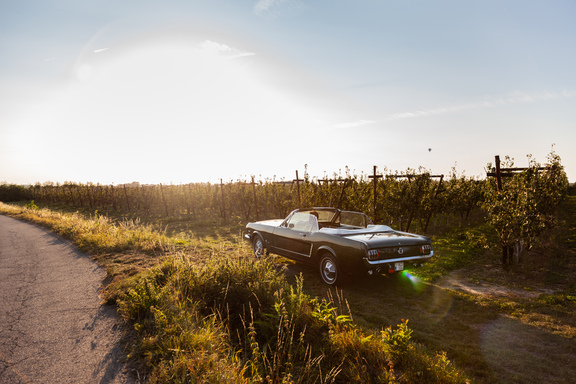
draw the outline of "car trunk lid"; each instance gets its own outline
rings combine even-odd
[[[392,231],[391,232],[369,233],[346,235],[346,238],[365,243],[369,248],[374,249],[379,248],[392,247],[401,245],[406,246],[424,244],[429,242],[424,237],[417,235]]]

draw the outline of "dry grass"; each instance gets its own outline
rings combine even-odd
[[[377,330],[389,324],[396,324],[404,318],[409,319],[414,339],[434,350],[447,351],[447,357],[479,383],[539,383],[546,382],[561,383],[572,382],[576,374],[576,212],[576,199],[571,196],[562,208],[558,228],[543,239],[541,244],[526,255],[522,265],[511,271],[505,271],[501,268],[499,249],[488,245],[477,229],[464,229],[435,239],[436,260],[420,271],[426,279],[414,280],[379,277],[371,280],[361,279],[343,289],[343,294],[348,300],[356,322],[365,328]],[[292,274],[303,272],[307,291],[320,296],[325,293],[325,287],[315,278],[317,271],[289,263]]]
[[[427,348],[411,341],[411,331],[403,321],[394,329],[388,325],[377,331],[363,330],[353,323],[340,299],[339,304],[330,299],[315,298],[304,292],[303,279],[290,284],[274,258],[259,263],[250,257],[247,247],[230,241],[217,243],[198,239],[175,239],[134,222],[116,222],[98,215],[87,217],[74,213],[64,214],[43,209],[20,207],[0,204],[0,212],[43,225],[68,238],[83,250],[94,255],[107,269],[113,281],[107,287],[107,301],[118,305],[120,313],[133,325],[134,335],[130,344],[130,354],[141,374],[150,383],[181,382],[185,383],[206,382],[295,382],[346,383],[351,382],[436,383],[465,383],[464,377],[443,354],[429,353]]]
[[[375,382],[401,380],[416,382],[417,378],[401,377],[410,361],[410,372],[418,372],[416,365],[438,368],[436,372],[452,372],[445,367],[449,360],[477,383],[509,383],[571,382],[576,373],[576,288],[574,281],[576,269],[576,200],[572,196],[563,209],[559,228],[526,256],[522,265],[510,272],[503,272],[499,263],[499,250],[488,247],[490,234],[484,229],[465,229],[435,239],[436,261],[425,270],[421,280],[397,280],[380,277],[360,280],[344,288],[341,295],[347,299],[354,322],[362,331],[349,329],[332,338],[333,343],[339,346],[331,357],[336,359],[345,348],[349,371],[338,375],[359,382],[373,376]],[[88,236],[84,244],[99,257],[117,279],[110,293],[113,302],[135,285],[142,271],[164,259],[168,254],[184,256],[196,266],[209,265],[209,261],[216,258],[242,259],[249,252],[232,230],[221,236],[203,231],[201,236],[183,236],[178,240],[147,227],[155,233],[148,244],[136,250],[120,248],[119,253],[110,244],[95,248],[96,242]],[[377,351],[383,345],[373,345],[384,330],[392,324],[402,324],[403,319],[409,319],[412,348],[405,352],[403,363],[398,359],[371,360],[372,366],[385,366],[380,378],[361,368],[362,356],[381,355]],[[312,297],[330,299],[315,270],[280,259],[280,265],[287,267],[286,276],[304,275],[303,292]],[[254,360],[251,366],[264,382],[267,372],[276,372],[269,355],[267,359]],[[247,356],[239,363],[227,348],[225,352],[204,355],[224,357],[227,366],[247,367]],[[20,207],[0,205],[0,211],[11,210],[11,214],[25,219],[28,214]],[[119,239],[133,238],[121,231],[138,230],[138,222],[135,226],[109,232]],[[195,357],[185,363],[170,363],[180,374],[190,368]],[[426,350],[446,351],[446,355],[425,353],[413,341],[426,345]],[[460,288],[449,287],[444,280],[459,276]],[[154,373],[162,383],[167,362],[155,365],[165,367]],[[169,347],[174,350],[170,356],[183,355],[184,347]],[[317,362],[305,352],[307,364],[317,367]],[[100,218],[98,226],[104,228],[112,223]],[[150,336],[146,338],[152,347],[160,340]],[[278,337],[278,327],[273,330],[267,337]],[[91,231],[69,231],[75,236]],[[223,332],[217,327],[204,334]],[[444,382],[438,376],[430,382]],[[241,327],[244,333],[249,334],[251,329]],[[421,359],[410,359],[411,352]],[[157,319],[162,317],[159,312],[154,312]],[[265,334],[263,328],[255,334]],[[204,313],[199,319],[207,319]]]

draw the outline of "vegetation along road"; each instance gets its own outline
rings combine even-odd
[[[37,185],[33,187],[0,186],[0,207],[0,225],[0,383],[55,382],[123,382],[127,370],[134,381],[152,384],[214,382],[243,383],[377,383],[412,384],[573,383],[576,376],[576,189],[569,185],[557,158],[552,154],[545,168],[531,161],[529,168],[501,180],[490,178],[483,181],[453,175],[447,180],[434,181],[430,175],[389,177],[377,183],[352,176],[344,185],[306,180],[297,188],[269,182],[251,184],[164,186]],[[435,257],[421,268],[390,277],[359,278],[337,289],[327,289],[318,276],[317,267],[308,267],[271,255],[256,260],[242,235],[247,221],[284,217],[294,206],[329,206],[335,203],[343,209],[370,212],[382,223],[428,235],[433,239]],[[118,366],[120,321],[110,308],[123,317],[123,348],[130,370]],[[37,223],[61,237],[14,219]],[[98,261],[100,268],[71,245]],[[505,169],[517,169],[504,162]],[[105,276],[105,287],[98,291]]]
[[[106,272],[84,254],[78,251],[66,241],[44,229],[0,214],[0,382],[5,384],[28,383],[121,383],[126,381],[122,371],[120,341],[120,320],[113,307],[102,306],[99,291]]]

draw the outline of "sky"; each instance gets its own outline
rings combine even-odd
[[[375,165],[380,173],[404,172],[413,169],[448,175],[452,170],[470,177],[484,178],[487,164],[494,161],[494,155],[513,157],[517,167],[528,166],[527,154],[544,164],[551,150],[559,155],[571,182],[576,181],[576,3],[572,0],[352,0],[197,0],[99,0],[0,0],[0,182],[23,184],[65,181],[102,184],[215,182],[256,179],[290,180],[306,171],[312,177],[332,177],[336,174],[371,174]]]

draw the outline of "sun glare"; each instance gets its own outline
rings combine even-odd
[[[311,159],[300,156],[309,154],[297,143],[313,138],[326,122],[324,112],[307,102],[290,89],[279,87],[269,80],[277,76],[293,76],[266,68],[255,53],[210,40],[188,42],[178,39],[163,38],[132,42],[97,50],[87,49],[78,59],[67,85],[30,118],[26,119],[27,131],[34,130],[43,138],[31,152],[42,159],[43,174],[58,179],[88,182],[97,173],[103,182],[123,183],[136,180],[144,183],[205,181],[257,173],[271,175],[291,173],[295,167],[301,167]],[[291,157],[273,155],[284,152]]]

